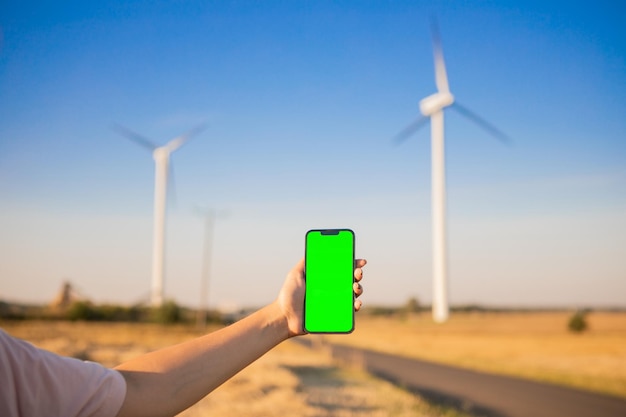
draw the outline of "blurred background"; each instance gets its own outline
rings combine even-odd
[[[451,91],[458,100],[513,138],[507,147],[458,114],[446,112],[450,304],[476,304],[499,307],[626,307],[626,49],[625,8],[621,2],[512,1],[438,2],[229,2],[207,1],[171,2],[2,2],[0,9],[0,300],[43,304],[55,297],[65,280],[96,303],[132,304],[148,300],[150,290],[154,173],[152,154],[110,128],[118,123],[161,145],[204,122],[209,126],[172,154],[174,189],[169,189],[166,240],[165,297],[192,308],[198,306],[203,255],[204,220],[196,208],[213,208],[225,213],[215,219],[207,303],[214,308],[257,306],[274,300],[287,271],[304,253],[304,233],[311,228],[351,227],[357,234],[357,256],[367,258],[365,305],[399,305],[414,297],[426,305],[431,302],[430,135],[428,125],[403,144],[395,147],[391,138],[419,115],[418,101],[436,91],[429,18],[438,18]]]

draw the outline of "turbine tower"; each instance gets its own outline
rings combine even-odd
[[[446,209],[445,153],[444,136],[444,109],[451,106],[465,116],[472,120],[491,134],[503,142],[509,142],[509,138],[503,133],[486,121],[468,109],[457,103],[449,88],[446,69],[438,30],[435,20],[431,25],[433,41],[435,76],[437,92],[421,100],[419,106],[422,115],[400,132],[395,138],[397,143],[403,142],[412,135],[430,119],[431,125],[431,183],[433,266],[433,290],[432,313],[435,322],[445,322],[449,316],[448,293]]]
[[[205,129],[205,125],[199,126],[180,136],[173,139],[164,145],[158,146],[148,139],[122,126],[113,126],[118,132],[139,145],[151,151],[155,162],[154,208],[153,229],[152,285],[150,298],[151,306],[160,307],[164,300],[164,275],[165,253],[165,232],[168,178],[171,174],[170,167],[170,160],[171,154],[182,146],[193,136]]]

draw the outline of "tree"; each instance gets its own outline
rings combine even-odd
[[[581,310],[577,310],[570,318],[568,324],[568,328],[570,332],[580,333],[584,331],[588,328],[586,317],[587,312]]]
[[[416,297],[412,297],[407,300],[407,301],[405,305],[405,312],[409,314],[416,313],[420,312],[420,304],[417,298]]]

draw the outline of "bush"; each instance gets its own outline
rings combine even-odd
[[[395,315],[399,312],[397,307],[380,306],[372,306],[368,305],[363,309],[363,313],[369,315],[373,316],[390,317]]]
[[[103,319],[101,312],[94,306],[91,303],[83,301],[78,301],[71,304],[67,312],[67,318],[72,321],[95,321]]]
[[[135,322],[142,321],[144,314],[142,309],[137,306],[127,307],[116,305],[95,305],[90,302],[84,301],[78,301],[71,304],[65,313],[65,317],[72,321],[96,321],[119,322]]]
[[[158,323],[165,324],[173,324],[182,321],[182,309],[175,302],[170,300],[165,302],[162,306],[154,309],[153,312],[154,321]]]
[[[576,311],[570,318],[568,324],[568,328],[570,332],[580,333],[586,330],[588,326],[586,319],[586,312],[582,311]]]

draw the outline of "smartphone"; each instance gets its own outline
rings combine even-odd
[[[328,229],[324,230],[310,230],[306,233],[305,244],[305,287],[304,310],[304,330],[309,333],[351,333],[354,329],[354,293],[353,289],[355,253],[355,236],[353,231],[349,229]]]

